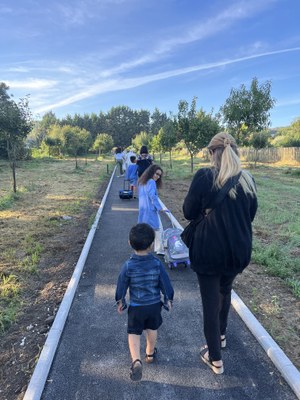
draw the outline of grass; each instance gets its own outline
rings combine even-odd
[[[31,273],[37,273],[37,271],[39,263],[43,249],[43,246],[31,235],[29,235],[25,237],[24,244],[24,250],[26,254],[26,255],[21,264],[25,271],[27,271]]]
[[[20,285],[15,275],[11,274],[7,275],[3,274],[0,277],[0,333],[3,333],[10,325],[15,319],[20,307],[20,301],[19,297]]]
[[[3,195],[0,199],[0,211],[3,210],[10,208],[11,208],[15,201],[18,200],[19,196],[15,193],[14,192],[10,192],[8,193]]]
[[[48,240],[55,240],[56,235],[67,233],[69,228],[78,223],[77,215],[83,215],[92,203],[103,180],[107,178],[107,164],[112,164],[112,158],[96,161],[93,156],[86,164],[85,159],[79,160],[79,168],[75,170],[75,162],[71,159],[57,159],[41,158],[20,162],[17,169],[17,193],[15,194],[11,191],[12,185],[11,169],[6,161],[1,160],[0,183],[0,234],[1,238],[0,247],[0,332],[5,331],[16,318],[24,304],[25,292],[31,285],[33,274],[38,276],[42,265],[43,257],[49,251]],[[62,216],[69,215],[72,219],[64,221]],[[86,223],[86,230],[90,228],[91,218]]]

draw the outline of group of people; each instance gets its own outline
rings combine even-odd
[[[192,241],[189,247],[189,254],[192,268],[196,273],[199,284],[203,310],[203,327],[206,344],[200,348],[200,359],[216,374],[222,374],[224,370],[221,350],[227,346],[226,335],[228,317],[231,301],[231,292],[234,279],[250,262],[252,246],[252,224],[257,208],[257,199],[255,182],[249,172],[242,169],[236,142],[232,135],[222,132],[213,137],[208,146],[211,159],[211,168],[200,168],[194,176],[183,204],[183,214],[188,221],[201,221],[196,224]],[[122,313],[127,306],[125,297],[129,288],[128,328],[127,326],[129,348],[132,360],[130,376],[133,381],[141,380],[143,367],[140,354],[140,336],[145,330],[146,340],[146,349],[145,362],[150,363],[156,360],[157,354],[156,342],[158,329],[162,323],[161,308],[171,309],[174,296],[174,290],[161,261],[152,254],[153,246],[155,242],[155,233],[159,228],[159,212],[163,211],[158,199],[157,192],[161,185],[163,170],[157,165],[151,164],[138,179],[139,201],[139,212],[138,223],[129,232],[129,242],[135,253],[123,265],[119,276],[115,296],[118,312]],[[229,184],[229,189],[220,201],[220,194]]]
[[[131,148],[128,152],[122,152],[121,148],[117,146],[115,153],[115,160],[118,166],[119,166],[120,176],[124,176],[126,171],[125,179],[130,183],[130,188],[133,192],[135,198],[136,198],[137,182],[138,178],[142,176],[143,172],[150,166],[153,164],[153,160],[148,151],[147,146],[143,145],[140,150],[139,156],[136,155]]]

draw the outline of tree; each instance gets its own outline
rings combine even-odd
[[[141,147],[142,146],[144,145],[148,147],[150,145],[151,141],[151,135],[144,131],[142,131],[133,139],[132,140],[132,144],[135,148],[139,150]]]
[[[236,137],[238,143],[239,145],[248,144],[250,133],[259,132],[266,129],[270,126],[270,111],[275,104],[275,99],[271,97],[271,82],[267,81],[259,85],[257,78],[253,78],[249,91],[246,89],[245,85],[241,85],[240,89],[231,89],[230,95],[220,110],[223,116],[223,119],[232,135]]]
[[[98,151],[99,157],[101,153],[106,153],[112,149],[114,144],[112,136],[105,133],[100,133],[96,138],[93,144],[92,149]]]
[[[159,135],[158,133],[157,135],[153,136],[150,143],[150,148],[154,158],[155,158],[155,153],[158,152],[160,157],[160,164],[162,164],[162,151],[163,151]]]
[[[16,180],[16,161],[21,151],[24,147],[24,141],[32,128],[32,117],[28,102],[28,98],[22,99],[17,103],[9,96],[7,92],[10,88],[5,84],[0,82],[0,138],[5,141],[7,153],[12,171],[13,179],[13,190],[16,194],[17,187]]]
[[[144,131],[148,133],[149,131],[149,117],[150,113],[144,110],[136,111],[131,110],[128,106],[121,106],[117,107],[114,107],[108,112],[106,120],[107,122],[105,132],[109,134],[113,137],[115,146],[125,147],[129,146],[132,140],[138,132]]]
[[[196,97],[194,97],[192,101],[190,109],[187,101],[183,100],[180,101],[178,106],[177,125],[178,141],[183,140],[188,151],[189,151],[191,160],[191,172],[193,172],[194,166],[194,157],[209,141],[220,129],[219,123],[217,117],[213,117],[212,113],[207,113],[201,109],[197,114],[196,109]]]
[[[75,168],[78,169],[78,160],[77,162],[78,155],[86,150],[86,145],[89,141],[90,137],[90,133],[85,129],[81,129],[78,127],[73,127],[66,125],[61,128],[64,142],[63,143],[63,151],[70,156],[75,156]]]
[[[161,113],[158,108],[155,108],[154,112],[151,115],[150,131],[153,136],[158,134],[159,130],[163,127],[166,122],[167,122],[168,118],[166,114],[167,113]]]
[[[169,158],[170,168],[172,168],[172,149],[176,144],[178,140],[176,134],[176,126],[173,121],[169,119],[165,123],[163,127],[159,130],[158,136],[161,147],[163,151],[169,152]]]
[[[50,125],[47,135],[43,141],[41,147],[43,151],[45,147],[48,149],[48,153],[49,157],[52,156],[60,156],[62,155],[62,151],[64,140],[62,129],[61,125],[56,124],[51,126]]]
[[[273,139],[272,144],[273,145],[277,147],[300,147],[300,118],[296,118],[290,126],[283,128],[282,127],[279,131],[279,135],[278,135]]]
[[[268,145],[269,137],[270,136],[268,132],[269,131],[263,131],[259,132],[256,132],[251,135],[249,144],[255,149],[255,169],[258,159],[258,151],[263,148],[264,148]]]

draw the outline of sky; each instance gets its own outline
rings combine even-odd
[[[53,111],[59,119],[67,115],[106,112],[115,107],[124,105],[136,110],[147,110],[152,113],[156,107],[162,112],[177,114],[179,100],[186,100],[190,105],[193,97],[197,96],[197,109],[203,108],[207,112],[217,112],[229,96],[232,88],[239,89],[243,83],[248,89],[254,76],[260,84],[271,81],[272,95],[277,101],[271,113],[271,127],[289,126],[300,114],[300,0],[71,0],[0,0],[0,82],[5,82],[16,100],[29,94],[29,106],[35,118],[40,119],[46,112]]]

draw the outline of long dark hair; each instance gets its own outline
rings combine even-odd
[[[149,180],[153,178],[154,175],[157,170],[161,171],[161,174],[163,174],[163,172],[162,168],[158,165],[155,164],[148,167],[141,176],[138,181],[138,184],[142,185],[146,185]],[[156,181],[156,185],[159,190],[162,186],[162,176]]]

